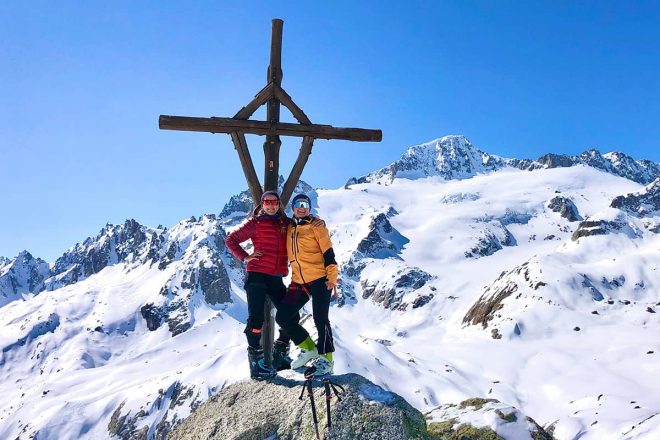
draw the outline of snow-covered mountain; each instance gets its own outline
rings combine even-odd
[[[403,397],[435,422],[451,416],[478,426],[490,427],[507,439],[532,438],[496,416],[496,410],[531,417],[560,440],[660,439],[660,270],[660,183],[655,162],[629,160],[618,152],[597,157],[589,164],[554,154],[535,161],[504,159],[479,151],[463,137],[450,136],[406,151],[403,161],[334,190],[315,190],[302,182],[298,191],[313,192],[314,206],[330,227],[342,278],[341,296],[330,312],[337,346],[336,373],[354,372]],[[170,228],[150,228],[128,219],[123,225],[108,225],[49,265],[25,252],[13,259],[0,259],[0,394],[0,438],[72,439],[77,438],[161,438],[224,385],[248,378],[243,330],[247,313],[242,268],[224,249],[224,236],[252,209],[248,192],[231,198],[220,214],[187,219]],[[474,398],[503,402],[469,413],[461,402]],[[313,331],[311,318],[303,324]]]
[[[5,258],[0,259],[0,307],[14,300],[21,298],[23,294],[35,293],[43,289],[43,282],[50,272],[47,263],[39,258],[34,258],[28,251],[23,251],[12,260]]]
[[[494,171],[507,167],[512,167],[524,170],[532,170],[546,168],[568,167],[583,164],[643,184],[648,184],[660,176],[660,164],[647,160],[635,160],[631,157],[619,152],[612,152],[602,155],[598,150],[590,149],[578,156],[546,154],[536,160],[524,159],[506,159],[485,152],[475,147],[464,135],[450,135],[422,144],[409,147],[398,160],[388,166],[362,177],[348,179],[347,186],[358,183],[375,182],[387,185],[397,178],[415,179],[420,177],[439,176],[447,180],[469,178],[482,173]]]

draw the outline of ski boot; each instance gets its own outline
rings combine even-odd
[[[260,380],[272,378],[276,376],[277,372],[275,369],[267,367],[264,362],[263,348],[248,347],[248,356],[250,372],[250,377],[255,380]]]
[[[285,343],[281,341],[275,341],[273,347],[273,357],[272,366],[278,371],[290,369],[291,367],[292,360],[289,355],[289,343]]]
[[[316,359],[315,359],[312,366],[313,370],[312,372],[313,376],[322,376],[329,375],[333,374],[334,362],[335,361],[329,360],[322,356],[320,356]]]
[[[302,367],[306,365],[310,361],[319,357],[318,352],[316,348],[308,350],[301,348],[298,356],[291,364],[291,369],[297,369]]]

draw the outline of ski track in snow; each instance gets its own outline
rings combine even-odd
[[[345,189],[318,191],[319,214],[331,228],[338,262],[345,261],[367,233],[372,216],[396,209],[389,222],[407,239],[400,256],[405,263],[434,275],[429,284],[436,289],[434,299],[420,309],[390,310],[361,297],[359,288],[356,303],[332,308],[330,315],[337,346],[335,374],[355,372],[398,394],[423,412],[472,397],[494,398],[515,407],[544,426],[555,423],[554,435],[558,440],[660,439],[660,319],[645,309],[660,303],[660,234],[645,233],[643,241],[621,233],[570,240],[579,222],[570,223],[544,206],[558,193],[572,199],[583,217],[613,215],[608,205],[616,195],[639,191],[642,185],[583,166],[531,171],[508,169],[459,181],[433,177],[415,180],[397,179],[391,185],[361,184]],[[108,438],[107,425],[114,410],[125,401],[122,414],[147,411],[137,427],[157,423],[168,411],[181,419],[190,414],[190,404],[170,406],[171,390],[176,381],[194,389],[195,400],[203,401],[225,385],[248,377],[243,330],[246,314],[245,296],[240,279],[232,279],[233,303],[223,308],[198,304],[191,329],[173,338],[165,325],[151,333],[140,313],[140,306],[158,299],[159,290],[175,272],[176,264],[162,270],[144,265],[130,271],[120,263],[75,284],[8,303],[0,309],[0,396],[0,438],[25,438],[38,431],[38,439]],[[490,328],[462,324],[466,312],[499,275],[525,263],[548,285],[518,300],[507,302],[503,312],[513,315],[496,320],[503,337],[493,340]],[[489,221],[502,220],[517,242],[483,258],[466,258],[464,254],[474,243],[474,237]],[[599,302],[586,293],[578,274],[587,274],[605,298]],[[389,261],[374,261],[367,276],[387,278]],[[622,287],[604,288],[601,280],[621,276],[626,280]],[[634,290],[634,283],[643,279],[645,288]],[[304,325],[313,333],[311,318]],[[512,432],[509,438],[523,438]]]

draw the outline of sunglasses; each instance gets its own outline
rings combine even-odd
[[[309,209],[310,207],[310,203],[306,201],[302,201],[296,201],[294,204],[294,208],[300,208]]]
[[[262,201],[263,206],[264,205],[267,205],[272,206],[279,205],[279,200],[275,199],[266,199]]]

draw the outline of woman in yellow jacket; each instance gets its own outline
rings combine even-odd
[[[277,310],[276,321],[290,336],[292,341],[301,348],[300,356],[290,364],[292,369],[299,368],[314,360],[315,375],[332,374],[334,364],[333,360],[334,344],[328,314],[331,297],[336,299],[336,287],[338,280],[338,269],[328,230],[325,226],[311,227],[314,217],[310,215],[311,202],[308,196],[299,193],[292,200],[294,217],[291,221],[287,234],[287,252],[292,271],[292,281]],[[299,324],[299,311],[311,298],[314,322],[318,332],[318,340],[316,345],[306,330]]]

